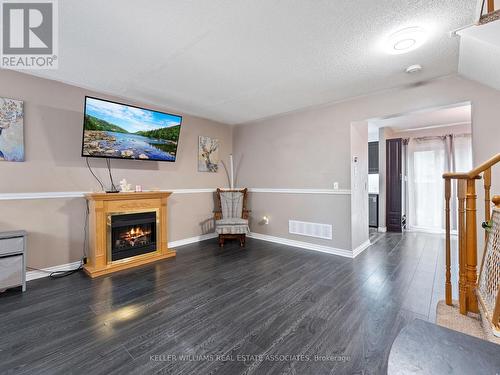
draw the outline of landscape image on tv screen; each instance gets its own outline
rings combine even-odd
[[[86,97],[85,106],[82,156],[162,161],[175,161],[179,138],[182,117],[174,115],[145,109],[90,97]]]

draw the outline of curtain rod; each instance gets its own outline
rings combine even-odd
[[[431,136],[412,137],[408,137],[402,138],[403,141],[416,140],[424,140],[439,139],[443,139],[447,137],[459,137],[470,136],[473,134],[469,133],[461,133],[457,134],[450,134]]]

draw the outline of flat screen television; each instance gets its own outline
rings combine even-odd
[[[95,157],[175,162],[176,158],[182,120],[181,116],[156,111],[87,96],[85,102],[82,147],[82,157]]]

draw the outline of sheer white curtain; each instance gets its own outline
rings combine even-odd
[[[444,202],[443,195],[444,187],[442,175],[446,168],[446,156],[445,137],[434,137],[430,138],[420,138],[410,139],[408,145],[408,226],[410,230],[418,230],[437,231],[444,227]]]
[[[453,161],[452,169],[456,172],[466,172],[470,171],[473,167],[472,162],[472,143],[471,134],[464,134],[460,135],[454,135],[451,137],[452,141],[451,149]]]
[[[407,214],[408,222],[408,229],[432,232],[443,232],[445,227],[444,214],[444,183],[442,175],[445,171],[467,171],[472,169],[472,147],[470,134],[463,135],[450,135],[439,137],[409,138],[407,149],[407,194],[408,210]],[[456,207],[451,207],[454,212],[452,217],[456,216]],[[456,220],[453,220],[452,229],[456,226]]]

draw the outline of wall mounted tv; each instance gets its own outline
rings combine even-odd
[[[82,147],[82,157],[95,157],[163,161],[175,162],[182,119],[180,116],[151,110],[86,96],[85,101]]]

